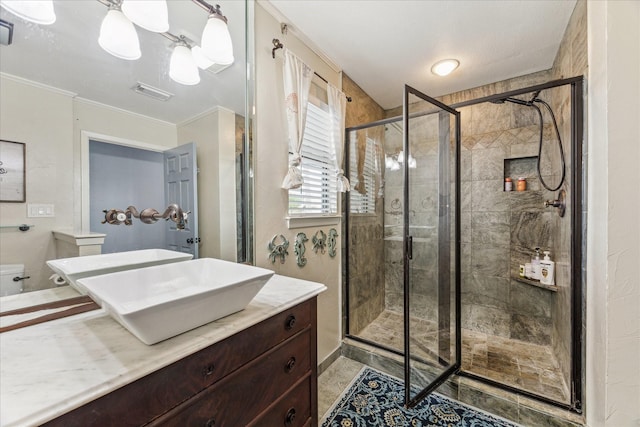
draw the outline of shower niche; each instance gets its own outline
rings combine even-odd
[[[369,144],[375,159],[370,181],[376,207],[365,215],[349,208],[358,194],[346,196],[344,230],[345,337],[402,358],[407,392],[405,400],[410,406],[456,373],[578,413],[582,410],[582,149],[582,77],[555,81],[447,106],[406,86],[403,115],[346,129],[349,177],[354,184],[363,176],[361,165]],[[519,278],[520,265],[530,261],[535,247],[550,251],[556,266],[556,285],[551,287]],[[566,191],[566,215],[562,217],[544,202],[556,199],[559,189]],[[524,105],[538,99],[550,107],[539,112]],[[515,191],[515,180],[526,177],[527,191]],[[514,179],[514,191],[504,191],[505,177]],[[519,99],[523,102],[503,102],[505,98]]]

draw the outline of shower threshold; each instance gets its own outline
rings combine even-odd
[[[462,328],[462,370],[479,376],[559,402],[568,403],[570,399],[569,391],[556,358],[551,347],[482,333]],[[402,352],[404,348],[403,314],[385,309],[381,314],[354,336]],[[426,361],[434,360],[432,349],[437,349],[437,326],[435,322],[418,318],[411,318],[412,344],[411,350],[414,355]]]

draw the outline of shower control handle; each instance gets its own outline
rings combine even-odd
[[[566,194],[565,190],[560,190],[558,194],[558,198],[555,200],[548,200],[544,202],[544,207],[553,207],[558,209],[558,213],[560,217],[564,217],[565,212],[566,210],[566,206],[565,202]]]

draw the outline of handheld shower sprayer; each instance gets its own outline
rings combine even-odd
[[[543,187],[549,191],[556,191],[560,189],[564,182],[565,178],[566,168],[563,148],[561,138],[555,116],[553,111],[548,103],[538,98],[541,91],[536,91],[530,101],[509,97],[503,98],[491,101],[492,103],[499,104],[503,104],[507,102],[534,108],[537,112],[539,117],[539,127],[540,131],[538,151],[537,168],[538,177]],[[561,176],[559,184],[556,187],[552,188],[545,182],[541,173],[541,169],[540,165],[541,161],[544,127],[543,116],[541,109],[536,104],[538,103],[544,106],[551,116],[554,127],[560,155],[561,165]]]

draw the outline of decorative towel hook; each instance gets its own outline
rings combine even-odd
[[[284,265],[285,258],[288,254],[289,241],[281,234],[279,236],[283,243],[277,244],[275,242],[278,235],[274,235],[271,241],[268,245],[269,252],[269,257],[272,263],[275,263],[276,258],[280,257],[280,263]]]
[[[309,240],[304,232],[301,232],[296,235],[296,239],[294,249],[296,256],[297,265],[300,267],[305,267],[307,260],[304,256],[305,250],[305,243]]]
[[[328,242],[329,248],[329,256],[333,258],[337,255],[336,254],[337,238],[338,234],[335,228],[333,228],[329,230]]]
[[[319,250],[323,255],[325,253],[325,249],[327,236],[322,230],[318,230],[314,235],[312,238],[313,248],[314,252],[317,254]]]

